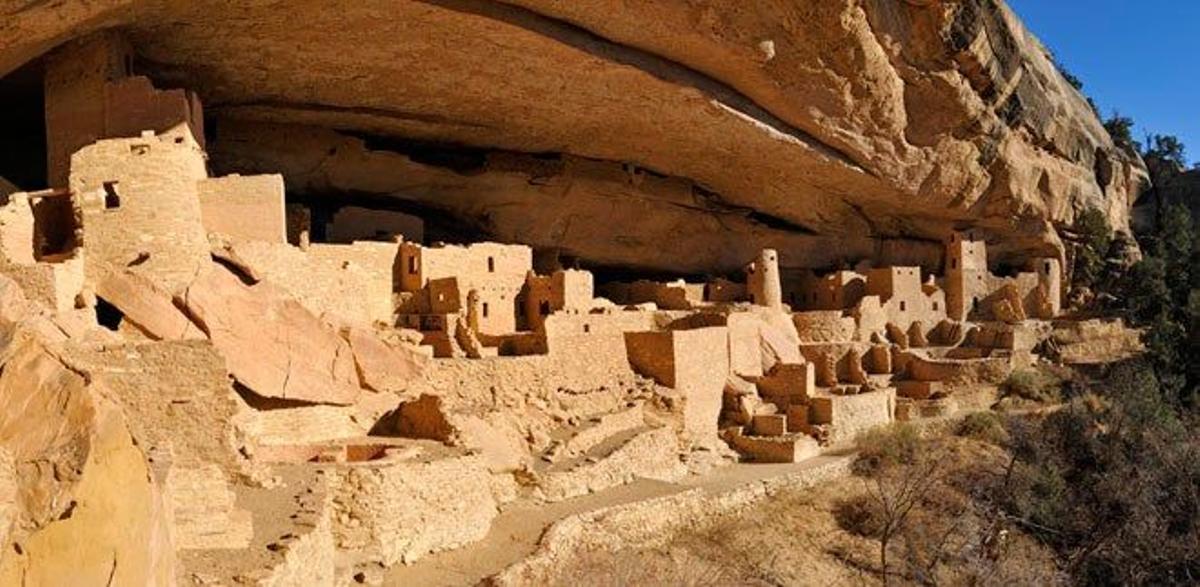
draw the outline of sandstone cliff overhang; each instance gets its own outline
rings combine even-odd
[[[555,249],[597,264],[691,271],[726,271],[763,245],[779,248],[792,265],[821,267],[870,259],[937,266],[940,236],[954,228],[974,228],[988,235],[998,259],[1053,255],[1062,249],[1055,228],[1070,225],[1085,207],[1101,208],[1122,232],[1145,171],[1140,161],[1117,150],[1083,97],[1062,78],[1043,48],[1000,0],[763,2],[645,3],[615,11],[604,0],[423,0],[355,2],[331,11],[327,2],[241,3],[70,0],[57,3],[8,3],[0,30],[0,75],[73,39],[106,27],[124,31],[141,57],[135,67],[165,86],[188,87],[202,96],[215,131],[210,150],[220,171],[283,171],[292,192],[377,194],[444,213],[464,226],[499,239]]]

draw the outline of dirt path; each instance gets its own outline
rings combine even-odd
[[[697,488],[715,494],[725,492],[750,483],[797,473],[849,457],[846,451],[838,451],[794,464],[735,464],[717,469],[708,474],[686,478],[676,484],[642,479],[630,484],[560,502],[547,504],[521,500],[505,505],[483,540],[459,549],[430,555],[409,566],[399,565],[389,570],[384,581],[385,586],[427,586],[431,587],[473,585],[533,553],[543,533],[552,523],[569,516],[598,509],[670,495]]]

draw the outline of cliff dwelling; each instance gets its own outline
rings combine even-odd
[[[937,421],[973,407],[1015,372],[1049,359],[1091,361],[1095,344],[1116,355],[1138,352],[1138,332],[1066,310],[1073,244],[1059,235],[1085,202],[1100,203],[1124,233],[1139,173],[1089,116],[1047,121],[1030,96],[1061,91],[1057,80],[1039,77],[1044,59],[1013,49],[1026,38],[996,15],[984,25],[942,23],[974,39],[1010,34],[1009,53],[918,37],[887,47],[857,37],[869,26],[820,34],[861,49],[861,63],[892,81],[849,92],[878,103],[847,102],[804,77],[771,80],[816,58],[793,39],[777,38],[769,55],[743,47],[716,47],[745,74],[658,45],[656,29],[677,16],[667,2],[642,32],[556,2],[431,2],[351,5],[335,16],[306,1],[271,19],[263,2],[219,11],[200,3],[64,3],[61,25],[39,24],[36,6],[9,15],[23,38],[0,42],[0,318],[5,342],[0,397],[21,406],[0,420],[0,438],[19,438],[0,459],[17,496],[4,524],[0,576],[50,584],[324,585],[400,583],[395,571],[483,541],[504,511],[561,503],[647,480],[683,487],[724,469],[818,462],[852,448],[857,435],[892,422]],[[936,47],[954,91],[925,86],[887,64]],[[890,17],[859,11],[883,35],[913,34],[922,8],[908,2]],[[905,109],[892,84],[958,113],[945,119]],[[317,43],[287,24],[308,19],[345,34]],[[403,37],[416,45],[391,55],[386,40]],[[476,61],[522,63],[527,76]],[[822,31],[835,15],[820,13],[809,26]],[[819,123],[804,103],[828,110]]]

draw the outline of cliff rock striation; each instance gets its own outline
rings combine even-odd
[[[992,240],[998,257],[1062,252],[1056,228],[1070,225],[1087,206],[1103,209],[1118,230],[1125,230],[1145,167],[1115,147],[1085,100],[1057,71],[1047,51],[1000,0],[894,0],[641,2],[588,0],[449,0],[363,1],[332,12],[317,0],[177,3],[148,0],[4,4],[5,22],[0,28],[0,73],[5,73],[70,39],[104,27],[122,27],[143,59],[134,66],[165,84],[196,89],[216,130],[210,150],[222,170],[285,170],[291,190],[331,193],[372,193],[431,208],[490,236],[550,248],[599,264],[696,271],[726,271],[763,245],[780,248],[792,265],[831,266],[869,259],[937,265],[936,240],[952,228],[975,228]]]

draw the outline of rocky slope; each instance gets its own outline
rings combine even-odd
[[[376,194],[441,213],[475,231],[564,252],[595,264],[696,272],[730,271],[762,245],[780,248],[786,265],[823,267],[872,257],[887,262],[940,263],[937,241],[953,228],[973,227],[989,235],[998,260],[1062,251],[1057,232],[1087,206],[1104,209],[1117,229],[1125,230],[1144,166],[1117,150],[1082,96],[1062,79],[1045,51],[1000,0],[797,0],[650,2],[594,0],[365,0],[331,10],[319,0],[180,3],[152,0],[0,2],[0,75],[74,37],[108,25],[125,28],[144,60],[135,66],[164,84],[197,89],[211,115],[213,163],[223,171],[282,170],[295,194]]]

